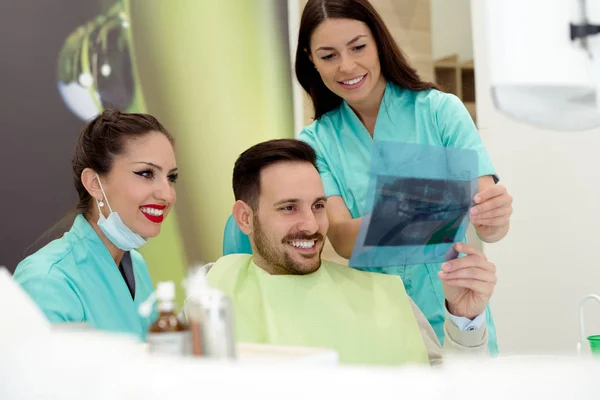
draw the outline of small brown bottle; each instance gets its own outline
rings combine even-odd
[[[156,321],[150,326],[147,337],[147,340],[150,353],[180,356],[186,355],[189,350],[190,335],[187,325],[180,321],[175,314],[175,306],[174,302],[175,296],[175,284],[171,281],[161,282],[157,283],[156,295],[158,306],[159,315]]]

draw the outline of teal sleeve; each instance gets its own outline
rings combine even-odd
[[[499,180],[490,158],[484,146],[479,133],[468,111],[460,99],[454,95],[440,92],[440,98],[437,106],[435,109],[435,119],[439,130],[441,134],[444,146],[475,150],[478,154],[479,168],[479,176],[492,175],[497,184]]]
[[[317,157],[317,167],[324,187],[325,193],[327,197],[336,196],[341,196],[341,191],[337,182],[332,173],[329,165],[324,155],[324,150],[320,144],[316,143],[312,132],[307,127],[299,134],[299,140],[303,141],[311,146],[315,150]]]
[[[20,274],[14,278],[38,306],[51,323],[78,322],[84,322],[84,311],[80,299],[70,286],[66,278],[56,274],[35,272],[28,274]]]

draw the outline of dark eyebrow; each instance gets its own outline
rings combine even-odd
[[[286,200],[282,200],[275,203],[274,204],[275,207],[280,206],[284,204],[296,204],[300,202],[300,200],[298,199],[284,199]],[[314,203],[319,202],[327,202],[327,198],[326,196],[322,196],[317,198],[314,200]]]
[[[162,167],[153,163],[149,162],[139,161],[141,162],[136,162],[133,164],[144,164],[155,168],[161,171],[164,169]],[[179,169],[176,167],[170,170],[169,169],[169,173],[172,173],[177,171]]]
[[[354,43],[360,39],[360,38],[367,37],[367,35],[363,34],[361,35],[359,35],[354,38],[347,43],[346,46],[348,46]],[[336,50],[332,47],[320,47],[316,49],[316,51],[321,50]]]
[[[301,200],[297,199],[285,199],[280,201],[279,201],[275,203],[274,204],[275,207],[288,203],[297,203]]]
[[[360,38],[367,37],[367,35],[363,34],[361,35],[359,35],[350,41],[346,44],[348,46],[354,43],[360,39]]]

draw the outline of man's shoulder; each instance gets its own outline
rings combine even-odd
[[[251,254],[230,254],[220,258],[212,264],[207,274],[208,279],[213,282],[216,281],[221,280],[236,274],[249,266],[253,258]]]

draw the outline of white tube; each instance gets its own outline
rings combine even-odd
[[[580,346],[578,346],[578,351],[580,351],[586,341],[585,333],[584,318],[584,305],[588,300],[593,299],[600,303],[600,296],[593,294],[589,294],[583,298],[580,302],[579,307],[579,318],[580,340]]]

